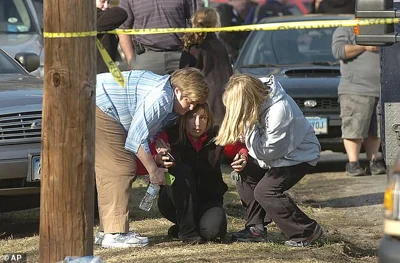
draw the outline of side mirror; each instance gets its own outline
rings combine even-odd
[[[40,64],[40,59],[38,55],[34,53],[22,52],[15,54],[15,60],[20,64],[29,72],[31,72],[39,68]]]

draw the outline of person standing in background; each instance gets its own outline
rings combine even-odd
[[[259,11],[258,14],[258,19],[261,20],[262,18],[275,16],[279,16],[292,15],[292,13],[288,10],[287,5],[288,0],[268,0],[265,4],[261,6]]]
[[[125,10],[119,7],[109,7],[111,1],[107,0],[96,0],[97,16],[97,32],[113,30],[119,27],[127,18],[127,14]],[[101,42],[107,52],[110,56],[113,61],[115,61],[117,57],[118,47],[118,36],[114,34],[98,34],[97,37]],[[97,49],[97,74],[101,73],[110,72],[104,61],[99,51]]]
[[[320,5],[323,0],[314,0],[312,3],[311,7],[310,14],[314,14],[319,13],[318,10]]]
[[[355,14],[355,6],[356,0],[323,0],[319,5],[317,11],[317,13],[338,14]]]
[[[120,45],[129,65],[131,69],[144,70],[149,70],[159,75],[169,74],[179,68],[179,62],[183,46],[180,34],[161,34],[139,35],[135,36],[120,34]],[[120,0],[119,6],[123,8],[129,16],[120,28],[125,29],[166,28],[184,28],[188,27],[190,19],[198,7],[198,0]]]
[[[250,0],[229,0],[228,3],[223,3],[217,6],[217,9],[220,14],[221,23],[221,27],[236,26],[248,24],[255,24],[258,20],[255,15],[256,11],[257,3],[253,2]],[[239,54],[239,51],[250,32],[243,31],[241,32],[220,32],[219,35],[221,39],[224,43],[227,50],[232,60],[232,61],[236,60]]]
[[[377,107],[379,99],[380,83],[380,59],[378,47],[374,46],[361,46],[356,44],[355,39],[355,35],[352,27],[339,27],[335,31],[332,37],[332,52],[334,57],[340,61],[341,78],[338,89],[342,123],[342,136],[344,145],[349,161],[346,165],[346,171],[348,176],[359,176],[366,175],[366,169],[362,167],[359,162],[359,155],[362,144],[364,144],[367,156],[370,161],[369,168],[371,174],[381,174],[386,172],[383,162],[377,160],[377,157],[380,145],[379,128],[379,115],[377,112]]]
[[[180,68],[189,67],[194,67],[200,69],[206,78],[209,85],[209,92],[208,103],[214,116],[214,124],[221,125],[225,112],[225,108],[222,101],[222,95],[224,91],[224,86],[228,81],[233,72],[229,57],[223,42],[219,39],[215,33],[200,32],[202,33],[186,33],[183,37],[184,50],[180,59]],[[204,8],[197,11],[192,19],[192,27],[197,28],[212,28],[220,26],[220,22],[218,12],[211,8]]]

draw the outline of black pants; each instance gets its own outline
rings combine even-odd
[[[246,226],[254,224],[262,223],[266,225],[273,221],[289,239],[301,240],[312,235],[314,230],[317,225],[316,221],[311,219],[303,212],[299,208],[291,198],[284,193],[291,188],[305,176],[313,167],[307,163],[302,163],[294,166],[284,167],[274,167],[267,170],[261,169],[253,159],[249,156],[249,161],[245,168],[241,173],[242,180],[237,183],[237,189],[243,204],[246,209]]]
[[[158,208],[161,214],[170,221],[179,226],[179,238],[184,239],[191,236],[198,235],[207,240],[212,241],[218,238],[223,238],[227,231],[227,224],[226,215],[222,205],[222,198],[211,198],[207,200],[199,200],[197,193],[197,181],[195,175],[189,167],[183,164],[179,164],[169,171],[174,175],[176,179],[172,186],[165,186],[161,188],[158,200]]]

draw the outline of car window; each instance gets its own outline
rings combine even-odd
[[[253,33],[242,49],[242,53],[240,57],[237,65],[241,66],[245,65],[260,64],[276,64],[280,65],[285,64],[301,64],[317,62],[336,62],[336,60],[333,56],[331,50],[332,35],[335,29],[336,28],[328,28],[324,29],[289,30],[273,31],[259,31]]]
[[[26,74],[26,72],[20,67],[19,66],[16,61],[15,61],[11,58],[0,51],[0,74]]]
[[[36,31],[34,24],[32,22],[31,17],[28,11],[25,0],[0,0],[0,33],[28,33]]]

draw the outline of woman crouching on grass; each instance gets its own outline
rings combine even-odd
[[[170,152],[176,161],[168,170],[176,179],[172,186],[163,186],[160,191],[158,202],[158,208],[162,215],[175,224],[168,229],[168,236],[181,240],[186,243],[202,243],[206,241],[213,241],[223,238],[227,231],[227,222],[225,212],[223,208],[223,195],[227,190],[227,186],[224,182],[220,168],[220,159],[223,152],[223,147],[215,145],[214,139],[217,134],[217,127],[213,127],[213,116],[207,104],[199,104],[191,111],[181,117],[178,125],[166,130],[168,140],[165,135],[159,135],[165,139],[158,144],[163,146],[158,149],[159,154],[156,158],[156,162],[161,166],[167,167],[172,165],[161,149],[168,148],[167,139],[170,145]]]
[[[284,244],[294,247],[308,246],[322,235],[322,229],[316,221],[308,217],[285,193],[304,177],[318,162],[320,155],[320,145],[313,129],[295,102],[284,90],[279,83],[275,81],[273,76],[261,80],[248,75],[233,75],[228,83],[223,96],[223,100],[226,107],[226,113],[216,140],[216,145],[224,145],[234,143],[239,139],[245,142],[250,156],[248,163],[252,162],[252,157],[262,169],[259,169],[260,175],[253,173],[245,173],[246,167],[241,174],[241,184],[250,186],[241,188],[252,192],[238,191],[242,200],[249,195],[254,196],[253,212],[263,209],[265,213],[281,230],[289,240]],[[245,229],[232,235],[239,240],[250,240],[252,236],[266,235],[263,223],[256,225],[246,225]],[[252,214],[247,211],[247,215]]]

